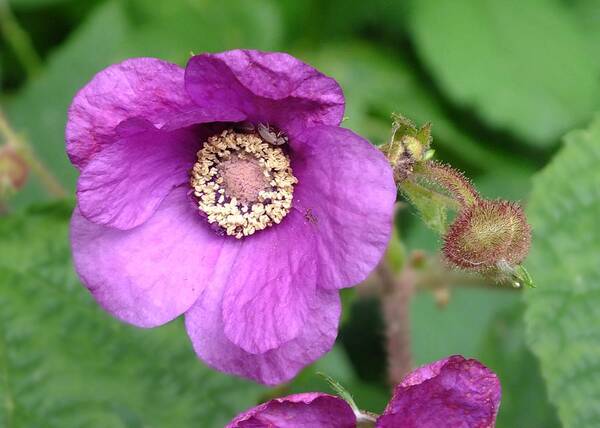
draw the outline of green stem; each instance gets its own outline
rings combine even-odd
[[[33,45],[28,33],[22,28],[11,10],[7,0],[0,0],[0,27],[3,36],[10,45],[25,71],[30,79],[36,75],[41,69],[41,60]]]
[[[31,148],[10,126],[6,118],[0,108],[0,135],[5,139],[7,144],[19,152],[24,158],[27,164],[35,174],[39,177],[40,181],[50,195],[61,198],[67,197],[68,193],[56,178],[37,156]]]

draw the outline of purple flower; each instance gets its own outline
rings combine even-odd
[[[216,369],[270,384],[283,382],[330,349],[336,337],[340,311],[339,289],[361,282],[380,260],[390,235],[396,190],[389,165],[382,154],[361,137],[339,126],[344,112],[344,97],[337,82],[288,54],[237,50],[192,57],[185,68],[153,58],[130,59],[99,72],[73,99],[66,128],[67,154],[80,173],[77,189],[78,203],[72,218],[71,239],[76,271],[99,304],[117,318],[140,327],[156,327],[185,313],[185,326],[198,356]]]
[[[358,422],[363,422],[365,426],[373,426],[379,428],[490,428],[494,426],[501,398],[501,387],[496,374],[475,360],[456,355],[424,366],[407,375],[400,384],[396,386],[393,396],[383,414],[377,418],[354,411],[349,404],[340,398],[320,393],[311,393],[299,394],[273,400],[249,410],[235,418],[226,428],[355,428]]]

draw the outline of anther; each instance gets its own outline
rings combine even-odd
[[[251,235],[272,225],[280,223],[290,210],[293,196],[293,186],[298,182],[292,172],[289,159],[282,149],[267,142],[257,133],[238,133],[228,129],[220,134],[209,138],[197,154],[197,161],[192,170],[191,185],[197,198],[199,210],[206,215],[209,223],[215,223],[229,235],[239,238]]]

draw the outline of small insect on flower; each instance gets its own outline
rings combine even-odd
[[[316,224],[318,223],[318,219],[316,215],[314,215],[311,208],[307,208],[305,212],[305,218],[308,222],[312,224]]]
[[[278,131],[273,127],[268,124],[259,123],[257,126],[257,130],[260,135],[263,139],[263,140],[272,145],[279,146],[286,144],[288,140],[287,136],[280,131]]]

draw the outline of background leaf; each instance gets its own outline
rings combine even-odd
[[[519,137],[538,146],[547,146],[553,143],[567,130],[588,120],[599,103],[598,67],[571,11],[555,0],[526,1],[514,0],[417,0],[412,2],[412,35],[420,55],[430,68],[439,85],[463,108],[472,109],[492,126],[515,133]]]
[[[549,403],[544,382],[542,378],[538,362],[526,345],[525,330],[523,319],[524,304],[520,301],[515,301],[512,305],[507,307],[497,314],[488,324],[480,347],[479,358],[501,378],[502,390],[502,400],[497,422],[497,426],[504,427],[550,428],[560,427],[555,408]]]
[[[265,389],[249,382],[227,376],[203,366],[197,359],[186,336],[182,323],[178,320],[160,328],[149,330],[138,329],[118,322],[100,309],[86,290],[75,278],[70,259],[70,251],[66,237],[71,208],[69,203],[31,208],[27,213],[0,221],[0,368],[0,426],[13,428],[48,427],[221,427],[241,410],[256,404]]]
[[[600,314],[597,303],[600,290],[600,264],[597,259],[600,249],[600,231],[598,224],[600,213],[600,119],[598,116],[588,129],[569,133],[565,138],[565,145],[553,161],[535,178],[528,213],[534,231],[532,252],[527,264],[539,287],[533,290],[526,290],[527,311],[526,316],[528,338],[534,352],[541,361],[542,372],[548,384],[549,397],[558,407],[559,416],[565,427],[582,428],[600,426],[600,414],[597,409],[600,398]]]

